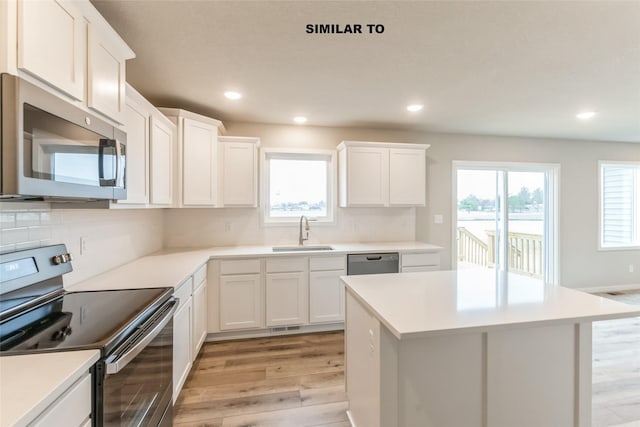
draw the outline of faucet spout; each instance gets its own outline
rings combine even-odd
[[[310,229],[308,220],[306,216],[305,215],[301,215],[299,225],[299,245],[302,246],[304,242],[304,241],[309,239],[309,229]],[[304,219],[305,223],[305,226],[306,236],[303,236],[303,230],[302,225]]]

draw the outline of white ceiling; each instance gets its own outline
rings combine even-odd
[[[640,142],[640,1],[510,1],[439,2],[397,1],[168,1],[92,0],[95,5],[138,55],[127,64],[127,80],[156,105],[185,108],[223,120],[289,124],[294,115],[306,115],[310,125],[376,127],[462,133],[567,138]],[[384,24],[384,34],[337,35],[306,35],[306,24]],[[588,122],[577,121],[575,114],[583,110],[598,110],[598,117]],[[235,102],[223,98],[223,91],[232,89],[242,92],[245,97]],[[425,103],[424,111],[412,114],[404,109],[408,103]]]

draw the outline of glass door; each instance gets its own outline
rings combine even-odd
[[[556,222],[557,167],[553,165],[538,165],[510,164],[506,165],[455,162],[454,166],[456,215],[455,239],[457,268],[485,268],[506,271],[554,283],[558,277],[555,258],[557,242]]]

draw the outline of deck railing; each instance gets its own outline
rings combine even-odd
[[[509,271],[538,278],[542,277],[543,259],[543,236],[535,234],[508,232],[508,245],[509,249],[508,266]],[[486,231],[488,239],[486,243],[464,227],[458,227],[458,261],[465,262],[477,265],[491,267],[495,266],[495,231],[491,230]]]
[[[482,266],[493,266],[493,263],[489,264],[489,254],[488,245],[464,227],[458,227],[458,261],[466,262]]]

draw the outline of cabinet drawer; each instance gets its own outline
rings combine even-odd
[[[67,391],[42,413],[31,425],[44,427],[56,425],[63,426],[82,426],[91,413],[91,401],[92,395],[91,380],[91,376],[87,374],[70,387]]]
[[[309,263],[311,271],[319,271],[340,270],[344,270],[345,266],[345,256],[340,256],[338,257],[334,256],[332,257],[311,257]]]
[[[206,280],[207,268],[206,264],[205,264],[194,273],[193,277],[193,281],[194,289],[198,287],[199,284]]]
[[[260,259],[243,259],[241,260],[227,260],[221,261],[220,266],[220,275],[238,274],[259,273],[261,272],[260,263]]]
[[[179,299],[178,309],[182,307],[185,302],[188,301],[192,294],[193,279],[190,277],[177,288],[174,292],[174,296]]]
[[[440,262],[440,257],[439,253],[409,253],[402,255],[402,267],[418,266],[439,266]]]
[[[266,260],[266,273],[281,272],[287,272],[306,271],[307,261],[307,257],[298,257],[294,258],[272,258]]]

